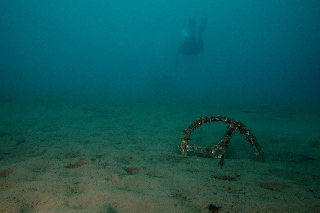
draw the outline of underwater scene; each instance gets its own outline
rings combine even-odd
[[[241,0],[205,0],[149,1],[145,0],[73,1],[16,1],[2,0],[0,6],[0,213],[53,212],[103,212],[108,213],[173,212],[182,213],[267,212],[320,212],[320,1],[313,0]]]

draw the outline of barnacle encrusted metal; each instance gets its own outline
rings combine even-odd
[[[224,162],[224,156],[230,142],[232,135],[238,129],[240,133],[245,135],[247,141],[253,146],[254,152],[258,157],[262,158],[264,153],[259,144],[257,140],[250,130],[242,123],[238,121],[233,120],[224,116],[215,115],[213,116],[206,116],[200,117],[193,122],[188,128],[183,131],[183,136],[180,143],[179,148],[182,153],[187,154],[187,152],[191,151],[196,153],[200,153],[213,158],[220,158],[220,165],[223,166]],[[188,144],[191,140],[191,132],[199,127],[204,123],[221,122],[219,121],[229,124],[225,133],[222,138],[218,144],[212,146],[202,147],[198,147],[193,144]]]

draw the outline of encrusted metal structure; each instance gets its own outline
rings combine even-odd
[[[188,128],[183,131],[183,136],[180,143],[179,148],[182,153],[187,154],[187,152],[191,151],[196,153],[200,153],[213,158],[220,158],[220,165],[223,166],[225,153],[227,149],[233,134],[236,130],[245,135],[247,141],[250,143],[254,150],[255,155],[262,158],[264,154],[257,140],[250,130],[242,123],[238,121],[233,120],[224,116],[216,115],[212,116],[208,116],[200,117],[191,124]],[[218,144],[212,146],[202,147],[198,147],[193,144],[188,144],[191,140],[191,135],[192,131],[198,128],[204,123],[210,123],[212,122],[223,122],[229,124],[226,131]]]

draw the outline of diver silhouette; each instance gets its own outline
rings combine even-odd
[[[203,46],[203,42],[202,35],[206,27],[207,22],[207,18],[202,18],[199,28],[198,34],[196,36],[196,20],[194,19],[190,19],[189,22],[189,33],[184,30],[182,31],[184,39],[182,44],[180,46],[178,51],[178,55],[181,55],[189,57],[190,56],[194,56],[198,54],[203,52],[204,47]],[[176,65],[176,69],[178,66],[178,58],[177,56]]]

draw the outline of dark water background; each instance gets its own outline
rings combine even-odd
[[[312,0],[274,0],[262,1],[236,0],[232,1],[218,0],[188,1],[184,0],[172,1],[127,0],[89,1],[36,1],[2,0],[0,4],[0,94],[1,98],[29,97],[64,97],[68,98],[79,97],[115,98],[139,100],[143,99],[172,100],[220,100],[225,101],[242,100],[259,102],[291,104],[295,103],[320,104],[320,1]],[[207,28],[203,35],[205,52],[193,58],[192,63],[187,59],[181,59],[176,70],[175,63],[183,29],[188,29],[188,20],[195,17],[199,23],[202,17],[208,17]]]

